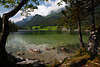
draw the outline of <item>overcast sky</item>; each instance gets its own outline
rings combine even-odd
[[[61,1],[59,0],[51,0],[51,1],[44,3],[43,3],[37,7],[39,8],[37,9],[35,9],[34,12],[31,12],[31,15],[35,15],[38,14],[44,16],[46,16],[52,12],[50,11],[55,11],[55,12],[59,9],[64,8],[65,4],[64,1],[61,6],[58,6],[57,3]],[[19,11],[15,16],[10,19],[15,22],[22,20],[22,19],[26,17],[20,15],[21,11]],[[3,8],[1,5],[0,10],[0,14],[2,14],[10,10]]]

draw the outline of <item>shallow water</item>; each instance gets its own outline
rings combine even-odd
[[[7,50],[9,51],[16,52],[14,51],[19,51],[19,50],[23,51],[30,48],[38,48],[43,50],[44,48],[49,47],[55,47],[63,45],[72,44],[78,44],[79,42],[78,34],[73,34],[73,35],[68,33],[64,33],[50,32],[29,32],[25,31],[27,32],[20,32],[10,33],[10,34],[7,41]],[[87,38],[84,34],[84,40],[86,43],[87,39]]]

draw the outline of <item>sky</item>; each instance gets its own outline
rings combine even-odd
[[[42,4],[38,6],[38,9],[36,9],[32,12],[30,12],[31,16],[33,16],[37,14],[44,16],[45,16],[49,15],[52,11],[56,12],[60,9],[64,8],[66,4],[63,2],[62,1],[62,5],[60,6],[59,6],[56,4],[62,0],[51,0],[51,1],[40,3]],[[20,13],[22,12],[20,10],[14,17],[10,18],[11,21],[16,22],[23,20],[22,19],[26,18],[26,17],[21,15]],[[7,9],[2,7],[4,6],[0,6],[0,15],[2,15],[2,14],[7,12],[11,10],[12,9]]]

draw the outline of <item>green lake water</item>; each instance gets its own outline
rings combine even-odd
[[[71,34],[67,32],[68,33],[64,33],[50,32],[17,32],[15,33],[11,33],[8,38],[7,43],[7,50],[12,50],[13,48],[13,51],[18,50],[24,50],[29,48],[33,48],[31,47],[36,48],[42,48],[40,49],[47,47],[47,46],[51,47],[65,45],[71,44],[76,45],[74,44],[79,44],[79,41],[78,34]],[[86,35],[83,35],[84,42],[87,42],[88,38]]]

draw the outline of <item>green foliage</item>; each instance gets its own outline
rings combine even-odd
[[[76,30],[77,28],[77,22],[76,17],[75,10],[73,10],[71,6],[67,6],[66,5],[67,9],[63,11],[62,12],[64,16],[65,22],[65,27],[71,30],[69,31],[72,32],[73,32],[75,28]]]
[[[82,24],[81,28],[82,26],[82,30],[91,30],[91,25],[92,25],[90,21],[91,19],[90,12],[92,12],[87,10],[90,10],[91,6],[90,7],[91,4],[86,5],[88,6],[88,9],[85,9],[86,6],[82,7],[81,7],[84,3],[85,6],[89,1],[87,0],[86,2],[84,1],[83,0],[78,2],[78,0],[75,0],[76,1],[76,3],[74,3],[74,0],[66,0],[62,0],[65,1],[67,4],[70,3],[70,5],[65,7],[67,8],[65,9],[68,9],[61,12],[64,14],[66,23],[66,27],[71,28],[69,29],[73,29],[77,28],[77,20],[78,22],[77,17],[78,13],[81,20],[81,26]],[[96,19],[96,27],[100,26],[98,22],[99,19]],[[99,17],[97,15],[100,13],[97,13],[98,8],[97,10],[96,8],[96,12],[94,13],[96,13],[96,17]],[[97,1],[96,6],[97,4],[98,6],[99,0],[96,0],[96,3]],[[76,8],[79,6],[80,8]],[[79,11],[80,12],[77,11],[78,9]]]
[[[29,2],[27,3],[21,8],[22,12],[21,15],[25,15],[28,16],[30,14],[27,12],[31,12],[35,10],[33,9],[37,9],[37,7],[40,3],[40,1],[43,2],[43,1],[47,1],[49,0],[0,0],[0,5],[6,7],[4,8],[9,8],[13,9],[17,6],[18,6],[21,1],[24,1],[22,2],[27,1]],[[27,14],[24,14],[25,13]]]
[[[11,6],[8,8],[14,7],[19,4],[21,0],[0,0],[0,4],[6,6],[6,5]],[[26,6],[29,6],[27,8],[33,8],[34,6],[39,5],[40,1],[48,1],[46,0],[29,0],[28,1],[27,5],[26,3],[25,7],[24,5],[23,8],[26,8]],[[25,0],[26,2],[27,0]]]

